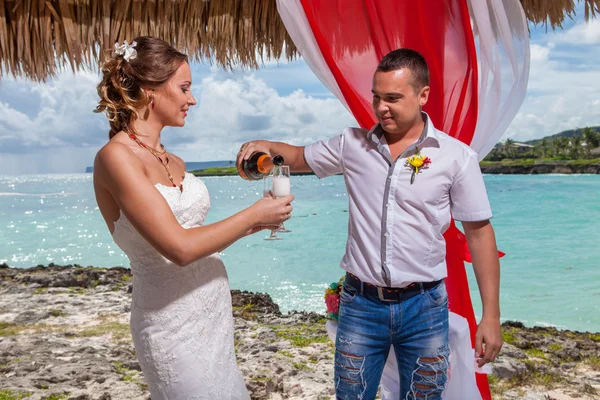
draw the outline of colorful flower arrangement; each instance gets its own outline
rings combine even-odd
[[[345,277],[345,275],[340,278],[339,282],[333,282],[325,291],[324,297],[327,310],[326,318],[337,321],[338,319],[339,301]]]
[[[430,158],[422,155],[417,146],[415,154],[410,157],[406,160],[406,167],[412,170],[411,178],[409,183],[413,184],[416,175],[421,170],[428,168],[428,165],[432,162]]]

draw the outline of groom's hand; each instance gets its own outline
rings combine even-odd
[[[503,343],[499,319],[495,318],[488,319],[482,318],[482,319],[477,329],[475,343],[475,355],[477,359],[477,364],[480,368],[486,364],[494,361],[500,350]]]
[[[247,142],[242,145],[237,155],[236,162],[238,166],[241,161],[249,158],[253,153],[257,152],[263,152],[269,154],[269,156],[273,156],[270,153],[269,141],[261,140],[257,140],[255,141]]]

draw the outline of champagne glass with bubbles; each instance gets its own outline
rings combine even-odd
[[[272,174],[264,178],[264,196],[268,196],[271,191],[274,197],[279,198],[287,196],[291,194],[291,183],[289,166],[273,166]],[[291,232],[285,228],[282,222],[277,229],[271,231],[270,237],[265,238],[265,240],[281,240],[280,236],[277,236],[276,232]]]

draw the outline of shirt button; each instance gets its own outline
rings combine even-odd
[[[384,236],[387,237],[388,235],[387,231],[386,233],[385,231]]]

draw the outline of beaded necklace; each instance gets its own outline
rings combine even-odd
[[[148,146],[139,140],[136,135],[129,133],[128,135],[131,140],[135,142],[141,147],[148,150],[152,154],[153,154],[165,169],[168,175],[168,177],[173,187],[177,187],[171,174],[169,168],[169,159],[168,154],[165,148],[161,143],[162,152]],[[160,157],[164,154],[164,160]]]

